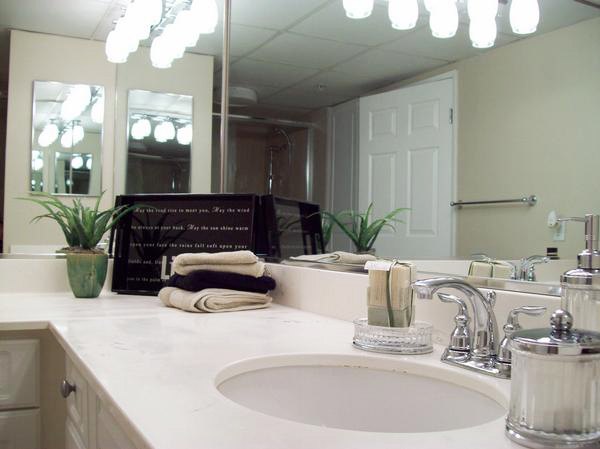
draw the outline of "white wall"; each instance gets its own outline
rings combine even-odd
[[[129,89],[139,89],[157,92],[187,95],[193,96],[193,137],[191,153],[191,193],[211,193],[211,162],[213,71],[213,57],[193,54],[186,54],[182,59],[175,61],[170,69],[157,69],[152,67],[148,48],[141,48],[135,53],[130,55],[128,62],[117,66],[117,96],[115,148],[115,194],[125,194],[127,158],[127,98]]]
[[[9,92],[6,149],[6,176],[4,200],[4,252],[8,251],[11,245],[61,245],[66,242],[57,224],[43,220],[34,225],[28,222],[42,211],[37,205],[15,199],[29,194],[30,180],[32,101],[33,81],[54,81],[99,85],[105,88],[105,114],[102,151],[102,188],[105,192],[101,207],[106,208],[114,205],[114,196],[124,192],[126,167],[127,121],[127,91],[131,88],[194,95],[194,131],[192,153],[192,191],[196,193],[210,193],[212,119],[213,57],[187,54],[182,59],[175,61],[171,69],[159,70],[151,67],[147,48],[142,48],[131,55],[127,63],[120,65],[109,63],[106,59],[103,42],[16,31],[12,30],[9,73]],[[84,198],[85,203],[92,204],[95,198]]]
[[[15,199],[28,195],[30,190],[32,104],[33,100],[33,81],[58,81],[71,84],[80,83],[104,86],[105,92],[105,110],[103,151],[102,189],[106,191],[102,201],[102,207],[109,207],[113,202],[113,163],[114,121],[110,112],[115,108],[115,66],[107,61],[104,52],[104,44],[100,42],[17,31],[12,31],[9,72],[9,90],[6,147],[6,164],[4,210],[4,250],[8,251],[12,244],[46,245],[51,244],[65,244],[64,238],[58,226],[50,221],[42,221],[37,224],[30,224],[30,219],[43,211],[38,205]],[[94,198],[84,199],[87,204],[93,204]]]
[[[501,206],[480,208],[466,207],[457,212],[457,257],[468,257],[471,253],[484,251],[497,258],[515,258],[545,252],[547,246],[557,246],[562,258],[573,259],[583,246],[583,227],[578,223],[569,224],[566,242],[554,242],[553,233],[546,225],[548,213],[554,209],[564,216],[600,213],[600,82],[600,17],[545,34],[531,37],[396,84],[385,89],[396,88],[451,70],[458,71],[458,148],[457,199],[469,200],[519,197],[536,193],[539,200],[535,207]]]

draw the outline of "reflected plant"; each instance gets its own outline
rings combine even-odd
[[[358,253],[370,252],[382,229],[386,228],[390,228],[395,231],[394,223],[405,223],[395,218],[400,213],[409,209],[406,208],[398,208],[390,212],[382,218],[372,219],[373,203],[371,203],[365,212],[359,212],[351,210],[339,212],[334,214],[326,211],[322,214],[331,222],[331,226],[335,225],[352,241]],[[329,232],[331,235],[331,228]]]

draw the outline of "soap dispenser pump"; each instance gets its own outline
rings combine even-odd
[[[562,308],[572,314],[576,328],[600,332],[600,252],[598,248],[599,228],[600,219],[599,215],[587,214],[584,218],[576,217],[558,219],[562,221],[581,221],[585,223],[585,242],[586,248],[578,254],[578,268],[566,272],[561,276],[562,296]]]

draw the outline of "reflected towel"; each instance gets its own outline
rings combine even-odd
[[[304,261],[337,263],[363,265],[367,262],[377,260],[377,257],[371,254],[358,254],[341,251],[335,251],[337,252],[330,253],[311,255],[305,255],[289,258],[293,260]]]
[[[165,306],[176,308],[190,312],[207,312],[211,313],[233,311],[237,311],[257,309],[269,307],[272,298],[266,294],[254,293],[225,289],[206,289],[199,292],[191,292],[173,287],[165,287],[159,291],[159,297]]]
[[[256,277],[232,273],[212,271],[195,271],[185,276],[174,274],[168,279],[167,286],[180,288],[181,289],[195,292],[210,288],[215,288],[228,289],[248,292],[265,293],[276,288],[276,283],[273,278],[266,276]]]
[[[493,266],[492,277],[502,279],[511,279],[514,273],[515,269],[512,265],[507,262],[499,261],[494,261]]]
[[[181,275],[187,275],[192,272],[201,270],[206,271],[214,271],[234,273],[250,276],[257,277],[263,276],[265,271],[265,264],[259,261],[258,257],[250,251],[235,251],[231,252],[209,253],[184,253],[179,255],[174,258],[172,266],[172,271]]]
[[[491,262],[485,262],[473,261],[470,265],[468,273],[469,276],[482,277],[492,277],[492,273],[493,269]]]

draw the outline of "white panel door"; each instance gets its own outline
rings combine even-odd
[[[396,233],[388,229],[382,231],[375,245],[378,255],[385,257],[408,258],[439,258],[453,256],[453,213],[450,206],[453,187],[453,126],[451,122],[451,112],[454,107],[453,79],[445,79],[366,97],[360,98],[359,199],[359,210],[364,211],[373,201],[375,214],[379,217],[398,207],[411,208],[398,217],[405,222],[396,224]]]

